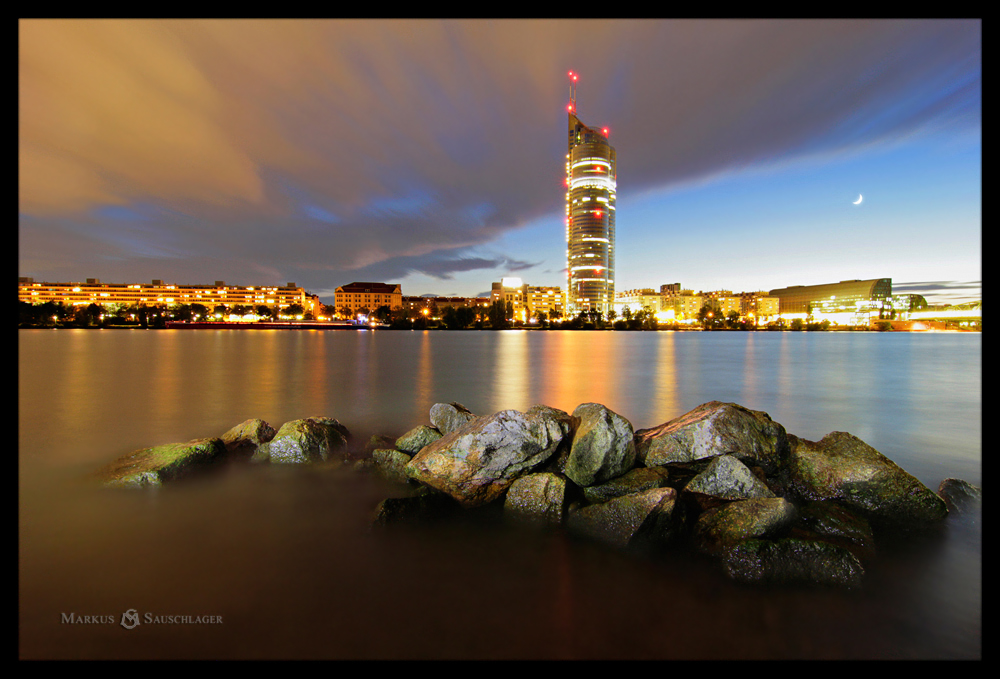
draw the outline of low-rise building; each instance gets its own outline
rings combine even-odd
[[[99,279],[89,278],[84,282],[55,283],[36,282],[31,278],[18,278],[18,300],[38,304],[51,301],[76,306],[95,303],[108,309],[114,305],[165,306],[200,304],[212,311],[219,306],[230,308],[238,305],[246,307],[266,306],[274,312],[295,305],[302,306],[304,313],[318,313],[321,307],[318,297],[291,282],[284,286],[227,286],[224,281],[215,281],[213,285],[205,284],[184,285],[169,283],[154,278],[150,284],[132,283],[102,283]]]

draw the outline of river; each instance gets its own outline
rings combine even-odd
[[[982,345],[979,333],[452,331],[134,330],[19,330],[19,653],[21,658],[428,659],[981,659],[981,516],[949,517],[945,531],[880,550],[860,591],[742,586],[729,581],[710,563],[677,554],[653,558],[615,552],[556,533],[530,533],[499,525],[371,533],[371,510],[393,487],[345,469],[233,466],[212,477],[149,492],[119,492],[96,488],[85,478],[90,471],[134,449],[220,434],[251,416],[274,424],[314,415],[336,417],[363,443],[373,432],[396,436],[427,420],[433,403],[458,401],[479,415],[541,403],[571,412],[581,402],[601,402],[640,428],[658,425],[712,399],[763,410],[795,435],[815,441],[833,430],[853,432],[933,489],[950,476],[982,486]],[[142,623],[127,630],[120,622],[133,610]]]

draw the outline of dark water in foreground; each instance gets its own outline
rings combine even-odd
[[[641,428],[659,424],[709,400],[733,401],[766,412],[797,436],[816,440],[832,430],[850,431],[935,489],[946,476],[981,484],[981,334],[877,333],[704,333],[235,331],[19,331],[19,335],[19,649],[21,658],[225,658],[532,659],[981,658],[981,519],[949,518],[944,530],[930,537],[881,550],[860,591],[744,587],[728,581],[711,563],[680,555],[652,558],[616,553],[557,534],[529,534],[497,525],[476,530],[460,525],[376,535],[367,531],[372,509],[392,488],[342,469],[231,467],[210,478],[151,492],[114,492],[93,488],[80,479],[93,469],[135,448],[219,434],[252,416],[274,424],[310,415],[336,416],[362,442],[373,432],[397,435],[424,422],[434,402],[458,401],[480,414],[541,403],[571,411],[581,402],[602,402]],[[145,622],[151,616],[221,616],[222,623]],[[118,623],[133,608],[143,623],[130,631]],[[97,617],[98,622],[62,622],[70,614]]]

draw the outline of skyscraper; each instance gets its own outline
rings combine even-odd
[[[616,192],[616,151],[609,143],[607,129],[598,130],[584,125],[576,115],[575,84],[577,76],[571,72],[570,102],[568,108],[568,151],[566,159],[567,313],[574,316],[583,311],[597,310],[606,313],[614,307],[614,267]]]

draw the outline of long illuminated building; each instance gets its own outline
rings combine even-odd
[[[574,316],[583,311],[597,310],[605,314],[614,307],[614,266],[616,193],[616,150],[609,142],[607,129],[598,130],[587,126],[576,116],[575,85],[571,85],[568,121],[568,150],[566,162],[567,312]],[[576,76],[570,72],[571,82],[575,83]]]

